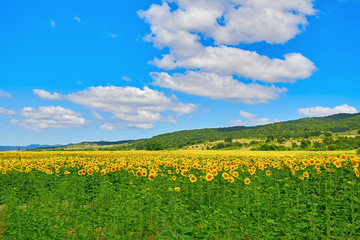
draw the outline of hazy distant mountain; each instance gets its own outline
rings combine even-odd
[[[5,151],[22,150],[20,151],[27,150],[31,150],[39,148],[45,148],[58,147],[63,145],[46,145],[34,144],[30,144],[32,145],[22,146],[0,146],[0,151]]]

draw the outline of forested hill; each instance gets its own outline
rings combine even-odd
[[[333,135],[351,133],[349,132],[360,134],[360,114],[337,114],[332,116],[322,117],[305,118],[283,122],[279,122],[266,125],[256,126],[251,127],[239,126],[220,128],[210,128],[191,130],[186,130],[158,135],[148,139],[130,140],[115,142],[87,142],[76,144],[70,144],[66,146],[45,149],[48,150],[117,150],[146,149],[150,150],[171,149],[177,149],[196,144],[213,142],[218,140],[241,139],[275,139],[279,142],[288,139],[308,139],[312,137],[317,138],[324,138],[324,135]],[[359,148],[357,141],[360,143],[360,136],[355,142],[351,140],[353,142],[346,148],[353,148],[356,144],[356,148]],[[326,144],[333,143],[328,138]],[[342,145],[344,142],[338,142],[337,145]],[[328,149],[325,145],[321,148]]]
[[[307,138],[313,136],[320,136],[327,132],[335,133],[341,133],[356,130],[360,130],[360,114],[337,114],[325,117],[319,117],[305,118],[283,122],[279,122],[260,126],[249,127],[239,126],[223,128],[212,128],[193,130],[187,130],[163,134],[155,136],[149,139],[145,139],[132,142],[129,146],[139,149],[144,149],[149,142],[160,142],[166,148],[176,148],[203,142],[209,142],[217,140],[223,140],[229,138],[235,139],[252,138],[266,138],[270,136],[277,138],[299,138],[303,137]]]

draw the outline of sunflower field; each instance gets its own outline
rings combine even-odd
[[[214,239],[360,239],[360,205],[359,156],[351,152],[293,152],[207,151],[149,151],[94,152],[0,152],[0,239]]]

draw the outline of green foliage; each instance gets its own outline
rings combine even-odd
[[[337,114],[335,115],[326,117],[306,118],[284,122],[280,122],[261,126],[251,127],[238,126],[226,128],[212,128],[192,130],[187,130],[159,135],[151,138],[132,142],[130,146],[144,145],[145,147],[147,142],[155,140],[161,142],[165,148],[178,148],[179,145],[184,146],[226,139],[268,139],[267,143],[269,143],[275,139],[274,133],[282,142],[282,139],[297,138],[309,138],[313,136],[319,136],[324,132],[326,136],[332,130],[340,131],[340,129],[356,130],[360,128],[360,114]]]
[[[242,143],[236,142],[230,142],[232,143],[226,142],[220,142],[218,143],[214,146],[210,148],[211,147],[206,148],[209,150],[210,149],[214,150],[225,149],[229,150],[230,149],[237,149],[242,147],[243,145]]]
[[[107,142],[87,143],[96,146],[88,149],[105,150],[113,150],[148,149],[148,143],[155,141],[158,145],[162,145],[161,149],[175,149],[202,143],[223,140],[227,143],[232,143],[234,139],[266,139],[266,143],[270,144],[276,138],[279,143],[283,143],[288,139],[298,139],[302,138],[311,139],[311,137],[322,137],[322,133],[325,136],[324,141],[324,146],[321,146],[321,149],[326,149],[326,146],[333,144],[331,148],[340,149],[357,149],[357,140],[353,139],[346,140],[346,144],[342,145],[343,140],[340,141],[334,139],[332,132],[336,132],[351,131],[355,130],[360,132],[360,114],[337,114],[331,116],[323,117],[305,118],[291,121],[281,122],[260,126],[251,127],[239,126],[224,128],[211,128],[181,131],[163,134],[155,136],[149,139],[144,139],[132,141],[123,141],[121,145],[115,146],[103,147],[114,143]],[[311,144],[301,146],[302,150],[312,149]],[[66,147],[56,148],[54,150],[70,150],[71,145]],[[153,148],[152,143],[150,143],[150,148]],[[80,147],[74,150],[84,149]],[[230,146],[220,146],[226,148]],[[319,148],[318,145],[313,148]],[[333,141],[338,141],[337,144]]]
[[[326,137],[331,137],[332,135],[332,133],[330,132],[325,132],[324,135]]]
[[[311,141],[307,140],[301,140],[300,144],[300,148],[304,149],[308,147],[310,144],[311,146]]]
[[[272,135],[268,135],[267,138],[267,140],[271,141],[275,139],[276,138]]]
[[[146,146],[146,150],[152,151],[159,150],[164,150],[164,146],[161,142],[157,141],[149,141]]]
[[[266,144],[260,144],[262,145],[253,148],[250,150],[263,151],[281,151],[290,150],[284,146],[279,146],[272,144],[268,144],[264,143]]]

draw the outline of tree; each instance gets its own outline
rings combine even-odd
[[[276,138],[272,135],[268,135],[270,136],[267,136],[267,140],[271,141],[275,139]]]
[[[306,132],[303,134],[303,137],[306,139],[310,137],[311,136],[310,133]]]
[[[330,132],[325,132],[324,135],[326,137],[331,137],[332,135],[332,133]]]
[[[223,141],[230,143],[234,140],[233,139],[232,137],[229,137],[227,138]]]
[[[300,146],[300,147],[304,149],[308,147],[309,146],[311,142],[308,140],[302,140]]]
[[[164,149],[164,145],[161,142],[157,141],[149,141],[146,146],[146,150],[153,151],[158,150],[162,150]]]
[[[334,141],[332,137],[325,137],[323,141],[324,144],[328,145],[332,143],[334,142],[332,141]]]
[[[321,148],[321,143],[317,141],[316,140],[313,144],[313,146],[317,149]]]

